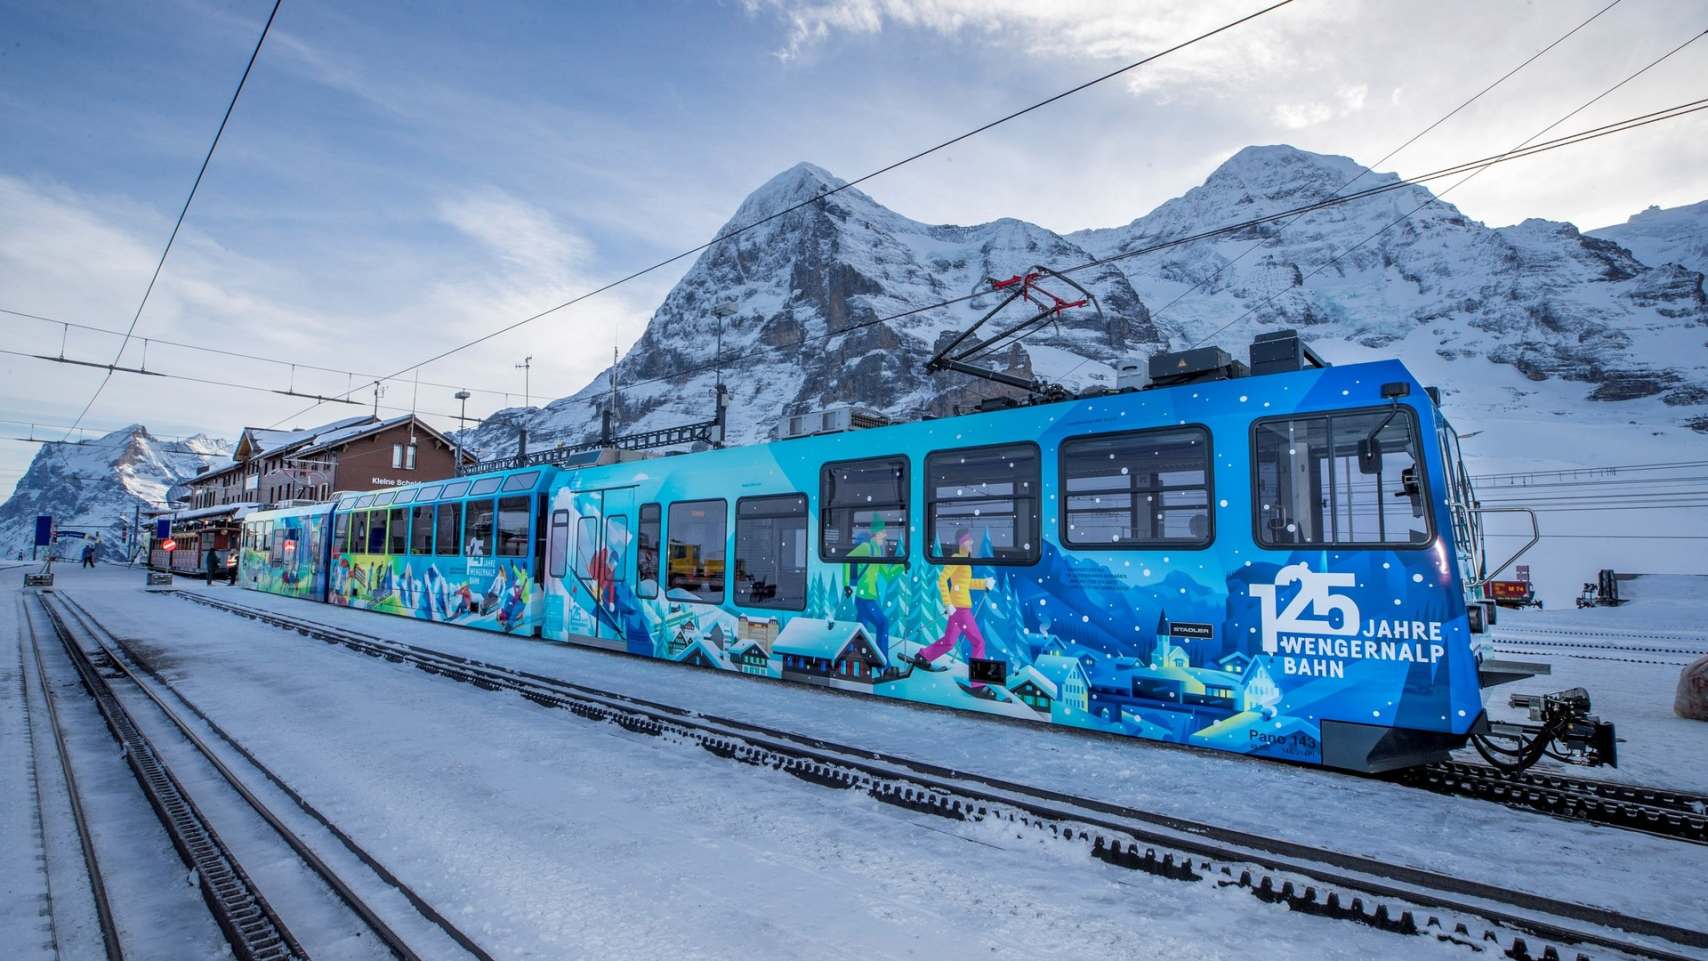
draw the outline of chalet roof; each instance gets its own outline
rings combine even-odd
[[[366,419],[361,423],[323,432],[312,438],[310,444],[297,452],[301,455],[308,455],[334,449],[371,435],[404,425],[414,420],[414,430],[450,447],[456,447],[455,443],[449,437],[422,421],[413,414],[407,414],[385,420]],[[468,454],[467,459],[473,459],[473,454]]]
[[[177,521],[227,514],[231,514],[233,519],[239,519],[260,508],[259,504],[252,502],[242,502],[188,510],[174,511],[159,515]]]
[[[1011,690],[1016,689],[1029,681],[1050,698],[1055,699],[1059,697],[1059,690],[1057,682],[1048,677],[1033,666],[1028,665],[1013,673],[1006,686]]]
[[[699,653],[718,667],[730,668],[731,664],[722,650],[707,642],[705,638],[701,636],[695,638],[693,642],[670,659],[677,662],[686,662],[694,657],[695,651]]]
[[[1079,674],[1083,683],[1088,683],[1083,666],[1077,658],[1058,655],[1041,655],[1034,660],[1032,667],[1055,684],[1059,686],[1065,684],[1068,678],[1075,672]]]
[[[768,655],[765,645],[760,640],[751,638],[738,641],[728,649],[728,655],[732,658],[738,657],[750,648],[757,649],[761,652]]]
[[[245,427],[237,448],[238,454],[247,451],[246,459],[260,454],[278,451],[314,441],[320,435],[325,434],[376,421],[374,415],[361,415],[342,419],[307,429],[279,430],[265,428]]]
[[[834,660],[858,637],[866,641],[873,651],[878,652],[859,621],[848,620],[827,622],[815,617],[800,616],[792,619],[783,628],[776,639],[773,649],[775,653]]]

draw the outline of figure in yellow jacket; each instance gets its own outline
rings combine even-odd
[[[951,649],[963,634],[969,641],[971,658],[983,658],[986,644],[973,615],[971,594],[972,590],[988,590],[991,586],[989,579],[973,577],[971,567],[965,564],[953,564],[942,567],[938,582],[941,601],[950,612],[943,636],[911,658],[913,665],[926,670],[941,670],[930,663]],[[973,545],[973,533],[969,530],[962,530],[957,539],[957,558],[969,558]],[[974,681],[969,686],[976,690],[982,688],[984,684]]]

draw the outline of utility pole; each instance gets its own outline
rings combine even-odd
[[[727,302],[713,307],[711,312],[716,320],[716,354],[714,360],[716,375],[716,384],[721,385],[722,335],[723,318],[735,315],[737,311],[734,302]]]
[[[530,386],[531,364],[532,356],[528,355],[521,363],[514,365],[515,369],[524,369],[525,386],[524,399],[524,409],[531,406]]]
[[[379,401],[385,389],[379,381],[375,381],[373,386],[374,400],[374,406],[373,413],[375,418],[378,419]]]

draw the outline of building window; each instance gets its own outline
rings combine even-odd
[[[373,554],[385,554],[386,540],[386,520],[387,512],[383,510],[369,511],[369,521],[367,547],[366,553]]]
[[[428,555],[432,553],[432,542],[434,526],[434,508],[429,505],[419,505],[411,509],[412,516],[410,542],[410,553],[416,555]]]
[[[404,469],[412,471],[416,470],[417,446],[412,442],[405,447],[404,452]]]
[[[467,517],[465,524],[466,543],[464,553],[470,557],[485,556],[491,553],[494,522],[494,504],[488,500],[467,502]]]
[[[667,588],[675,598],[706,603],[722,603],[725,594],[726,504],[722,499],[674,503],[669,508],[668,529]]]
[[[943,561],[959,556],[962,542],[968,543],[967,557],[993,563],[1034,564],[1040,555],[1039,518],[1040,457],[1036,446],[1028,443],[962,449],[929,454],[925,462],[928,536],[932,561]]]
[[[558,510],[553,513],[551,519],[547,553],[549,576],[563,578],[567,569],[566,559],[568,536],[568,511]]]
[[[1211,457],[1208,431],[1198,426],[1082,437],[1064,442],[1060,449],[1063,495],[1062,537],[1068,546],[1087,549],[1125,549],[1155,547],[1197,548],[1211,544]]]
[[[661,507],[655,503],[641,505],[639,513],[637,557],[637,592],[640,597],[652,598],[657,596],[659,575],[659,547],[661,535]]]
[[[440,556],[456,556],[459,551],[460,540],[459,523],[461,519],[461,505],[457,503],[442,503],[437,506],[436,535],[436,554]]]
[[[735,529],[735,558],[734,591],[736,604],[766,608],[801,610],[805,608],[807,559],[807,497],[801,493],[780,496],[743,498],[737,502]]]
[[[827,561],[841,561],[868,542],[874,545],[855,556],[893,557],[904,564],[907,553],[907,459],[901,456],[826,464],[821,473],[820,520],[820,557]]]
[[[392,444],[392,458],[391,467],[394,469],[402,469],[404,462],[404,444]]]
[[[521,557],[528,555],[528,544],[530,505],[530,497],[507,497],[499,500],[498,544],[496,553],[500,556]]]
[[[1424,545],[1430,541],[1430,527],[1424,502],[1417,433],[1411,410],[1397,406],[1388,409],[1259,422],[1255,429],[1256,511],[1259,544],[1274,547],[1309,545],[1363,546]]]

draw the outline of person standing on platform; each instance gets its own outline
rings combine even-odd
[[[95,548],[93,544],[86,544],[83,548],[81,556],[81,566],[88,568],[95,568]]]

